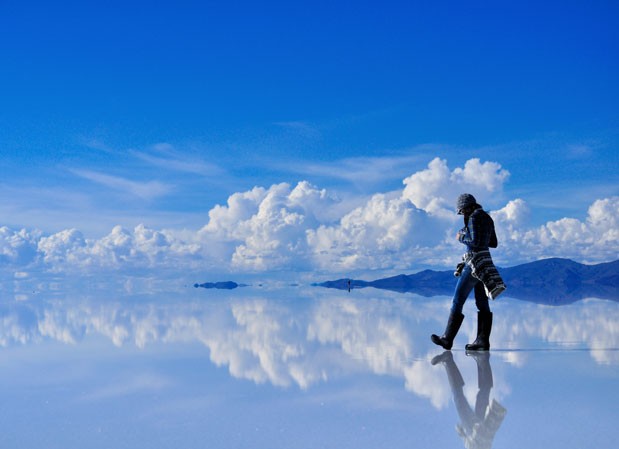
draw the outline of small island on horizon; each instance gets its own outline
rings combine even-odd
[[[246,284],[241,284],[231,281],[225,281],[221,282],[215,282],[195,283],[194,286],[195,288],[216,289],[223,289],[230,290],[235,289],[239,287],[246,287]]]

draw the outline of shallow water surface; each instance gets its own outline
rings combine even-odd
[[[616,448],[619,393],[619,303],[590,299],[566,306],[552,307],[503,298],[491,304],[495,317],[490,354],[465,354],[464,344],[474,338],[476,326],[474,300],[465,304],[465,321],[452,351],[444,352],[430,342],[429,334],[442,332],[447,317],[450,298],[430,298],[368,289],[346,292],[315,288],[262,289],[254,286],[227,292],[188,288],[178,292],[145,294],[63,294],[4,300],[0,305],[0,427],[0,447],[31,448],[424,448],[554,448]]]

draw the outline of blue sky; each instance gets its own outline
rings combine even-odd
[[[337,200],[339,206],[308,229],[336,225],[344,216],[376,194],[397,195],[407,177],[425,170],[437,156],[453,171],[474,159],[496,163],[507,173],[496,189],[479,191],[488,208],[499,210],[518,198],[527,204],[529,230],[566,218],[588,224],[588,208],[596,201],[619,196],[618,155],[619,5],[609,1],[575,2],[318,2],[5,2],[0,5],[0,149],[1,153],[0,223],[15,231],[39,229],[45,236],[75,227],[87,238],[100,239],[117,224],[132,230],[139,223],[156,230],[198,230],[209,222],[209,212],[235,194],[286,183],[293,187],[303,180]],[[582,260],[601,260],[610,256],[589,254]],[[616,200],[605,205],[617,215]],[[617,230],[612,219],[604,231]],[[433,212],[415,203],[416,207],[432,216]]]

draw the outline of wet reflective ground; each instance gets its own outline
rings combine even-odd
[[[552,307],[503,298],[491,304],[495,313],[491,354],[467,355],[462,347],[475,336],[474,300],[465,304],[465,321],[451,353],[431,344],[429,334],[443,331],[451,298],[431,298],[366,289],[349,293],[318,288],[245,288],[227,292],[188,288],[172,292],[133,295],[128,293],[46,294],[3,299],[0,305],[0,447],[23,448],[432,448],[584,448],[614,448],[619,437],[619,303],[590,299],[566,306]]]

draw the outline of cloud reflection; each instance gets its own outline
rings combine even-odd
[[[430,299],[411,296],[407,299],[387,295],[379,299],[361,292],[353,297],[342,294],[285,300],[263,296],[218,298],[198,302],[155,298],[151,301],[117,301],[89,299],[68,301],[18,302],[3,305],[0,309],[0,346],[31,345],[50,340],[75,345],[92,336],[102,336],[116,346],[134,345],[138,348],[154,345],[199,343],[208,348],[211,361],[218,366],[227,367],[232,377],[283,387],[297,386],[304,390],[315,384],[359,372],[368,372],[402,379],[405,389],[427,399],[438,409],[445,407],[451,396],[449,387],[428,362],[437,352],[427,336],[443,324],[448,299]],[[553,349],[586,349],[598,364],[619,364],[619,305],[608,301],[588,300],[567,306],[551,307],[506,300],[495,307],[495,323],[493,335],[493,354],[517,365],[526,364],[526,351]],[[468,318],[455,343],[460,344],[474,336],[476,324]]]

